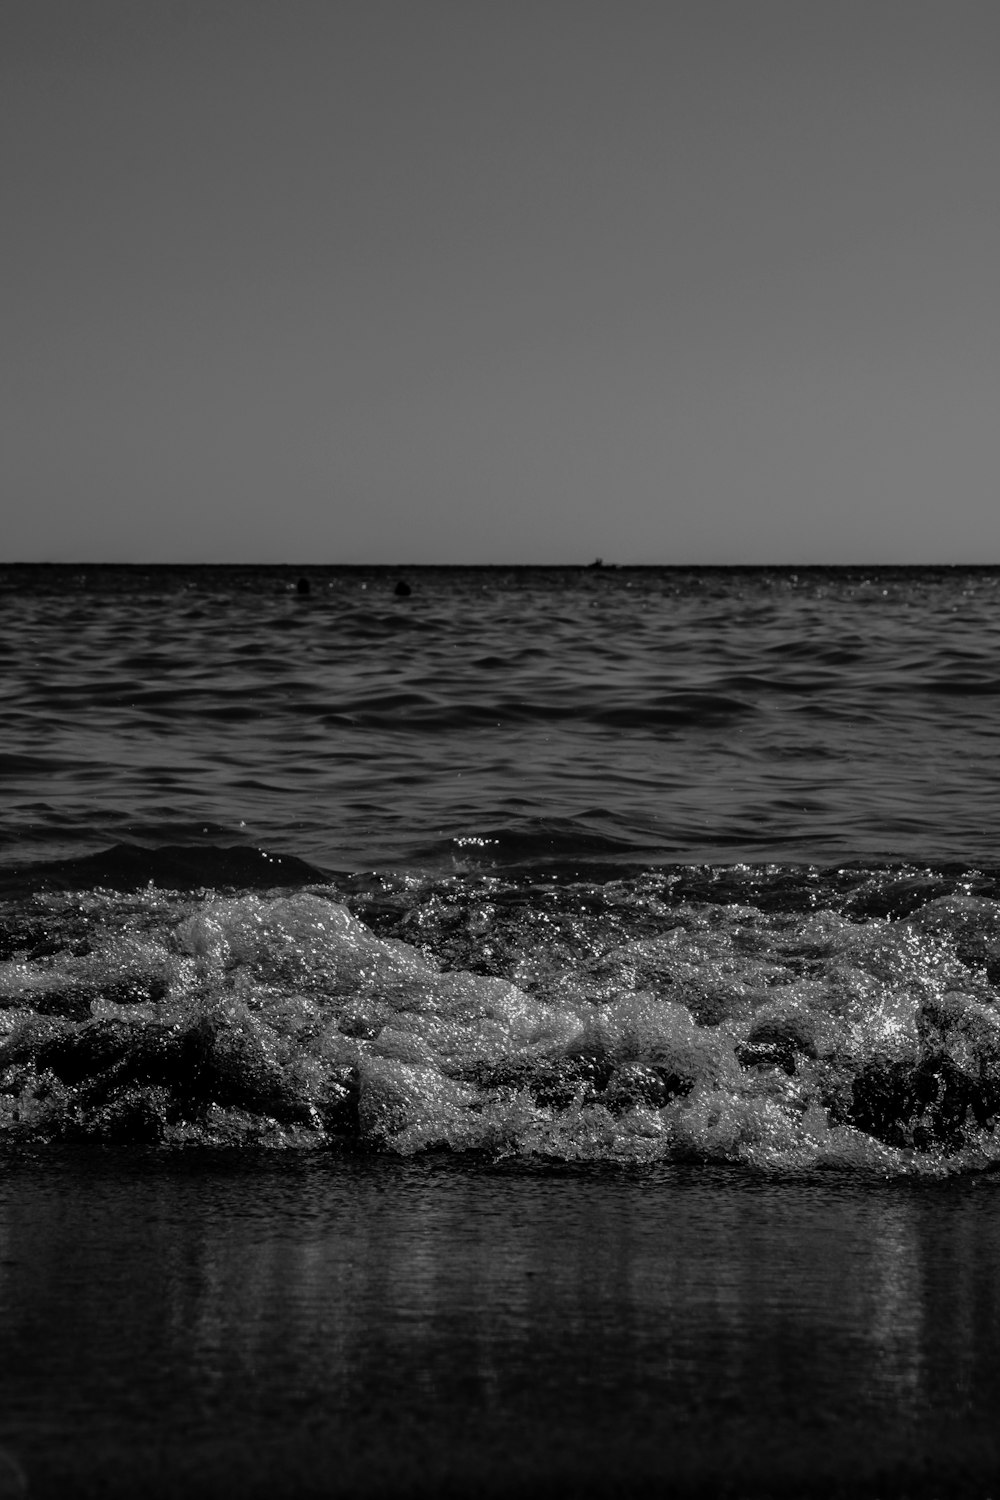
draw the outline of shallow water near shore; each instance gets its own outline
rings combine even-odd
[[[386,570],[297,569],[0,568],[0,664],[6,696],[0,779],[0,1496],[582,1495],[968,1497],[999,1495],[1000,1339],[1000,779],[995,772],[999,571],[988,569],[454,569]]]
[[[750,1179],[732,1170],[486,1167],[446,1157],[401,1161],[228,1152],[178,1156],[85,1148],[9,1163],[0,1193],[0,1309],[4,1330],[0,1439],[18,1458],[35,1496],[485,1494],[986,1495],[996,1471],[1000,1393],[1000,1216],[995,1179],[916,1185]]]

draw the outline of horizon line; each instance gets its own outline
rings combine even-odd
[[[419,561],[354,562],[258,561],[102,560],[92,559],[66,560],[30,559],[0,560],[0,570],[12,568],[87,569],[187,569],[200,568],[245,569],[278,569],[299,572],[386,570],[477,570],[504,571],[533,569],[602,572],[675,569],[682,570],[798,571],[951,569],[988,571],[1000,568],[1000,561],[889,561],[867,560],[829,562],[805,561],[746,562],[704,561],[636,562],[606,561],[599,557],[586,562],[565,560],[540,562],[435,562]]]

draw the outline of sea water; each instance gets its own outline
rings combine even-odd
[[[0,1493],[173,1494],[633,1493],[989,1494],[997,1471],[1000,1040],[1000,781],[996,768],[1000,572],[987,569],[161,569],[21,567],[0,570],[4,697],[0,757],[0,1305],[8,1350],[0,1378]]]

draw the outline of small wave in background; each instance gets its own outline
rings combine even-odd
[[[0,852],[6,866],[92,855],[113,845],[254,844],[333,872],[450,862],[487,838],[486,854],[505,863],[596,858],[671,863],[765,861],[829,864],[860,859],[991,862],[1000,818],[1000,779],[994,773],[1000,620],[1000,574],[988,569],[412,569],[401,597],[398,570],[312,569],[301,595],[295,569],[0,568],[0,636],[5,694],[0,763]]]

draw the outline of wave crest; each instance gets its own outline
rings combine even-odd
[[[483,899],[482,881],[416,889],[381,903],[376,932],[329,887],[224,897],[149,890],[137,895],[42,896],[52,934],[49,943],[17,949],[0,967],[0,1140],[8,1144],[96,1139],[167,1145],[274,1145],[402,1152],[438,1149],[543,1158],[727,1163],[774,1172],[838,1169],[931,1174],[993,1167],[1000,1156],[1000,1010],[993,980],[1000,953],[1000,903],[959,891],[933,896],[904,917],[864,916],[828,908],[777,912],[752,903],[668,902],[670,878],[660,875],[534,900]],[[450,906],[452,939],[434,951],[444,897]],[[454,963],[456,919],[465,924],[467,966]]]

